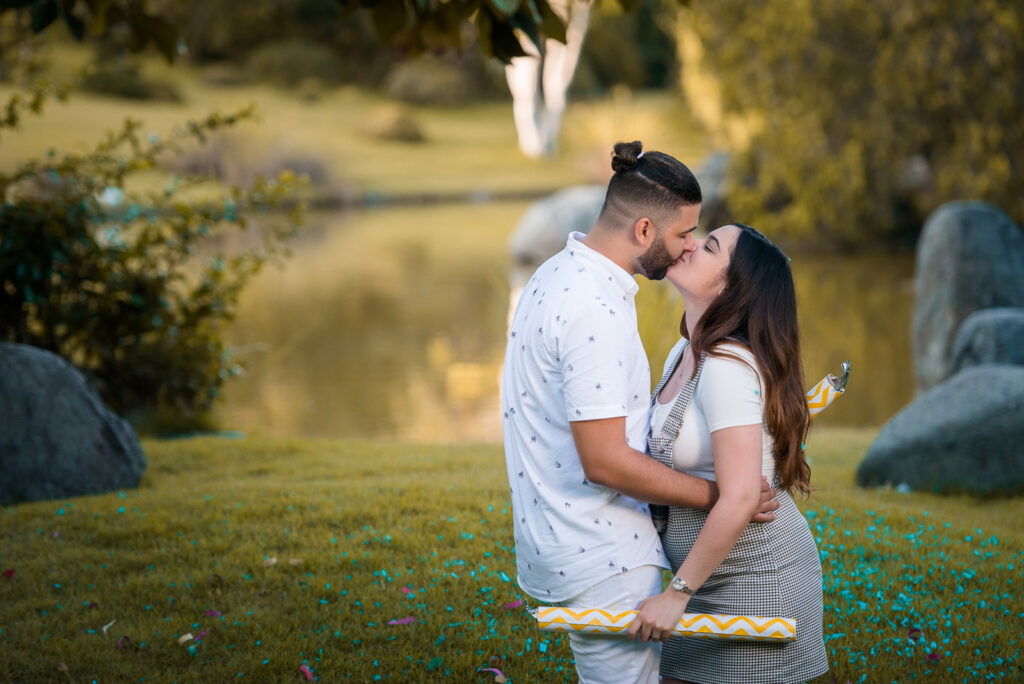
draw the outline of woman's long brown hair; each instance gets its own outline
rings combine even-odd
[[[794,282],[787,257],[759,231],[742,224],[734,224],[741,230],[725,275],[726,283],[724,290],[711,304],[697,323],[690,344],[696,360],[704,353],[714,356],[741,359],[717,348],[729,342],[738,342],[751,350],[764,380],[765,421],[774,440],[776,468],[781,486],[791,493],[796,489],[805,495],[810,493],[810,470],[805,458],[803,446],[810,420],[804,388]],[[685,312],[680,326],[683,336],[687,336]]]

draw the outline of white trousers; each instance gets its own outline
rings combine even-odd
[[[661,643],[638,641],[622,636],[591,634],[568,632],[569,640],[580,684],[658,684]],[[644,565],[606,579],[587,589],[578,595],[556,604],[570,609],[601,608],[617,610],[636,610],[643,599],[662,591],[662,569],[652,565]]]

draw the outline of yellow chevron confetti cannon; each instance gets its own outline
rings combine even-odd
[[[756,641],[794,641],[796,633],[796,620],[787,618],[771,618],[743,616],[684,613],[672,634],[678,636]],[[582,632],[613,635],[624,634],[638,612],[634,610],[615,613],[604,609],[592,609],[572,610],[567,608],[541,606],[530,611],[538,621],[539,628],[546,631]]]
[[[830,373],[809,391],[806,395],[810,415],[812,419],[829,407],[839,395],[844,393],[850,372],[850,361],[848,360],[842,364],[842,375],[838,378]]]

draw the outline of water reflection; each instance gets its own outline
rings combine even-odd
[[[267,270],[245,293],[229,340],[242,348],[248,371],[229,385],[218,416],[227,427],[278,434],[385,437],[434,441],[500,438],[500,423],[494,406],[507,299],[503,246],[510,228],[526,206],[520,203],[396,209],[314,216],[283,270]]]
[[[501,441],[497,388],[504,343],[507,297],[504,243],[526,204],[518,203],[403,208],[314,216],[283,269],[268,269],[245,293],[229,337],[249,369],[229,384],[218,415],[225,427],[264,433],[354,437],[382,437],[429,441]],[[912,255],[794,256],[807,373],[810,382],[852,357],[855,371],[848,393],[819,420],[833,424],[880,425],[913,395],[908,338],[912,295]],[[669,286],[641,281],[639,312],[641,331],[656,372],[676,336],[681,304]]]

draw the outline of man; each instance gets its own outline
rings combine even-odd
[[[641,143],[617,143],[603,209],[589,234],[571,233],[565,249],[542,265],[527,284],[513,319],[505,359],[502,387],[504,441],[514,516],[518,580],[523,590],[544,603],[576,608],[596,607],[633,610],[641,600],[661,591],[661,570],[667,566],[646,502],[709,509],[716,495],[714,484],[667,468],[645,454],[650,392],[650,370],[637,328],[634,300],[637,273],[656,281],[692,244],[702,201],[700,187],[687,166],[660,151],[643,153]],[[614,637],[569,633],[580,682],[658,682],[660,645]],[[766,486],[757,520],[770,520],[771,493]]]

